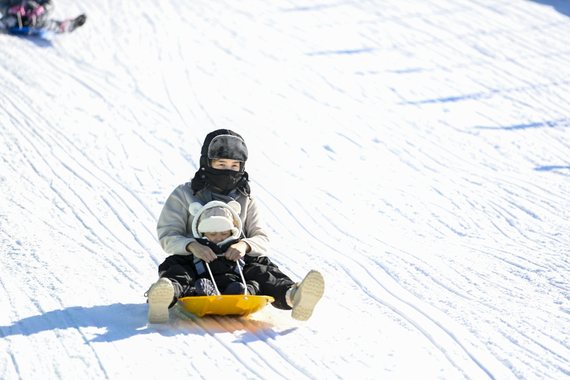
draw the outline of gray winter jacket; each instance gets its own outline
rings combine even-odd
[[[37,0],[33,1],[29,0],[0,0],[0,14],[4,15],[8,14],[8,10],[13,6],[20,5],[24,5],[27,12],[28,11],[37,7],[41,5],[45,8],[46,14],[52,11],[54,6],[51,0]]]
[[[192,230],[193,217],[189,210],[189,206],[194,202],[206,203],[212,199],[206,199],[204,194],[208,189],[201,191],[194,195],[189,182],[177,187],[171,194],[164,205],[157,224],[157,233],[160,244],[166,253],[180,255],[190,255],[185,246],[194,241]],[[240,219],[242,220],[244,237],[242,241],[247,242],[251,249],[247,256],[262,256],[267,254],[269,239],[262,220],[255,196],[244,196],[240,194],[235,200],[240,203],[241,207]]]

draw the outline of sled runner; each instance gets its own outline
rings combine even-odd
[[[13,27],[7,30],[8,34],[24,36],[38,37],[43,39],[50,40],[55,37],[56,33],[54,31],[43,29],[31,27],[24,26],[22,27]]]
[[[209,264],[205,262],[216,291],[218,295],[210,296],[198,296],[184,297],[179,300],[187,311],[200,317],[208,314],[217,315],[227,315],[246,316],[261,310],[270,303],[274,302],[274,298],[270,296],[247,295],[247,286],[240,266],[238,264],[239,271],[246,293],[245,295],[221,295],[211,271]]]

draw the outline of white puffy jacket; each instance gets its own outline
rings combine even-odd
[[[169,254],[186,255],[191,254],[186,249],[187,245],[195,240],[193,236],[192,226],[194,218],[189,209],[190,205],[195,202],[206,203],[203,199],[194,195],[189,182],[177,187],[168,198],[164,205],[157,224],[157,233],[159,241],[164,251]],[[236,200],[241,206],[240,218],[242,222],[244,238],[240,239],[251,247],[251,251],[246,254],[250,256],[262,256],[267,254],[269,239],[255,196],[251,195],[249,197],[241,195]]]

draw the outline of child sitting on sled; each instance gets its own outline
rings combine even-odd
[[[236,261],[227,259],[223,254],[228,247],[240,241],[242,224],[239,214],[241,210],[240,204],[234,200],[227,203],[217,201],[212,201],[203,206],[197,202],[190,204],[189,211],[195,217],[192,226],[192,233],[197,242],[210,248],[217,255],[216,259],[208,263],[192,255],[187,256],[173,255],[167,258],[159,267],[160,280],[156,284],[171,284],[180,288],[177,293],[183,296],[212,296],[220,294],[229,295],[249,294],[256,295],[260,288],[259,284],[253,280],[243,282],[241,273],[245,264],[243,258]],[[161,298],[162,294],[149,290],[149,323],[166,323],[168,319],[168,307],[175,303],[176,299],[168,297],[169,305],[164,302],[156,302],[157,298]]]
[[[222,255],[230,246],[240,241],[242,228],[239,216],[241,209],[240,203],[231,200],[228,204],[218,201],[212,201],[203,206],[197,202],[190,205],[190,212],[198,222],[197,229],[193,228],[193,234],[198,242],[211,248],[217,255],[218,259],[208,263],[194,256],[194,265],[198,278],[195,287],[198,296],[208,296],[217,295],[216,287],[221,294],[244,294],[255,295],[259,292],[259,285],[255,280],[248,281],[244,284],[242,274],[245,263],[243,259],[236,261],[230,260]]]

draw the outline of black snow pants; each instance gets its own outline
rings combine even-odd
[[[173,307],[179,298],[196,295],[194,286],[198,276],[193,264],[193,255],[184,256],[182,255],[174,255],[168,257],[161,265],[160,263],[158,270],[160,278],[167,278],[171,281],[174,288],[174,299],[169,308]]]
[[[244,258],[245,264],[243,271],[246,282],[255,281],[260,284],[260,291],[258,294],[271,296],[276,300],[271,304],[276,308],[284,310],[289,310],[292,308],[286,304],[286,292],[295,284],[288,276],[281,272],[277,265],[272,262],[267,256],[251,257],[246,255]],[[175,300],[183,297],[196,295],[194,287],[196,280],[204,276],[198,276],[193,263],[194,256],[173,255],[168,257],[159,267],[159,277],[170,279],[173,285],[175,294]],[[174,300],[170,307],[174,306],[176,302]],[[224,289],[229,283],[223,284]]]
[[[277,265],[266,256],[253,257],[245,256],[245,260],[246,264],[243,270],[244,276],[246,280],[252,280],[256,281],[261,285],[260,294],[271,296],[276,300],[271,304],[276,308],[284,310],[289,310],[293,309],[286,303],[286,292],[295,284],[288,276],[281,272]]]

